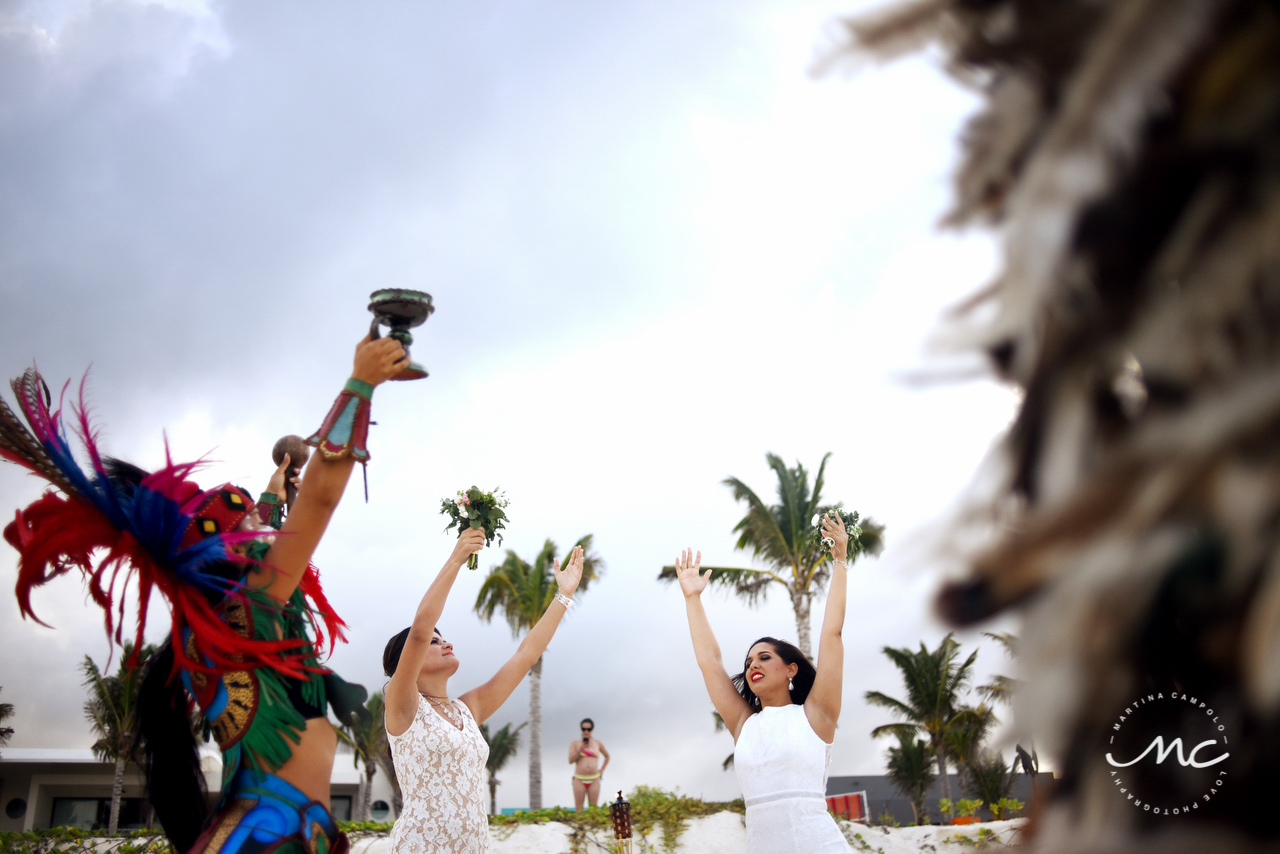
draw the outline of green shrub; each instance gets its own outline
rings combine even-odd
[[[960,799],[956,805],[957,814],[961,816],[973,816],[984,803],[981,799],[974,800],[966,799]]]
[[[1003,798],[992,804],[990,808],[996,820],[1000,820],[1010,818],[1016,813],[1021,811],[1025,806],[1022,802],[1016,799],[1008,798]]]

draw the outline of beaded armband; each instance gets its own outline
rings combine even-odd
[[[276,530],[280,529],[282,525],[284,504],[274,492],[263,492],[256,505],[258,517],[262,524],[267,525]]]
[[[367,463],[370,457],[366,447],[367,436],[370,419],[371,398],[374,387],[368,383],[354,378],[348,380],[321,427],[316,433],[306,440],[306,444],[317,448],[326,459],[337,459],[350,456],[359,463]]]

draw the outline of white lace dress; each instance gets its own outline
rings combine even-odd
[[[743,725],[735,748],[734,765],[746,804],[747,854],[845,854],[852,850],[827,810],[825,792],[831,749],[812,729],[802,705],[767,707],[749,717]]]
[[[403,812],[395,822],[391,836],[391,854],[486,854],[490,852],[485,775],[488,747],[466,705],[456,700],[450,702],[464,725],[460,731],[434,710],[426,699],[420,696],[414,720],[407,731],[398,737],[388,733],[396,772],[403,794]]]

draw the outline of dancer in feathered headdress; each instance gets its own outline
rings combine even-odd
[[[344,723],[363,713],[364,688],[346,683],[320,664],[317,649],[343,638],[343,624],[325,600],[311,557],[347,484],[354,462],[369,459],[365,446],[372,390],[408,363],[397,340],[386,338],[357,345],[353,374],[320,430],[307,443],[319,447],[304,475],[297,500],[277,538],[265,537],[257,519],[273,515],[243,490],[228,484],[205,491],[189,479],[198,464],[171,462],[152,473],[101,455],[82,403],[74,412],[75,430],[89,457],[87,470],[74,458],[62,418],[40,376],[32,369],[11,384],[29,430],[0,398],[0,456],[27,468],[55,487],[16,515],[3,534],[20,555],[17,594],[22,615],[36,619],[31,603],[32,589],[76,570],[85,577],[92,600],[103,609],[108,636],[122,642],[126,593],[135,582],[138,613],[133,645],[139,649],[151,595],[159,591],[172,610],[172,632],[150,666],[140,697],[150,800],[176,850],[225,854],[288,851],[336,854],[347,847],[327,809],[336,735],[326,716],[329,705]],[[223,783],[218,812],[209,820],[189,710],[192,701],[223,752]],[[284,493],[287,456],[270,483],[267,498]]]

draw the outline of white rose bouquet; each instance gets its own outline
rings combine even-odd
[[[848,554],[849,558],[863,549],[860,540],[863,531],[859,525],[860,515],[857,511],[848,512],[836,507],[828,510],[827,515],[842,520],[849,537]],[[833,550],[835,542],[832,538],[824,536],[821,539],[821,546],[829,552]],[[815,514],[812,519],[812,524],[821,535],[821,514]]]

